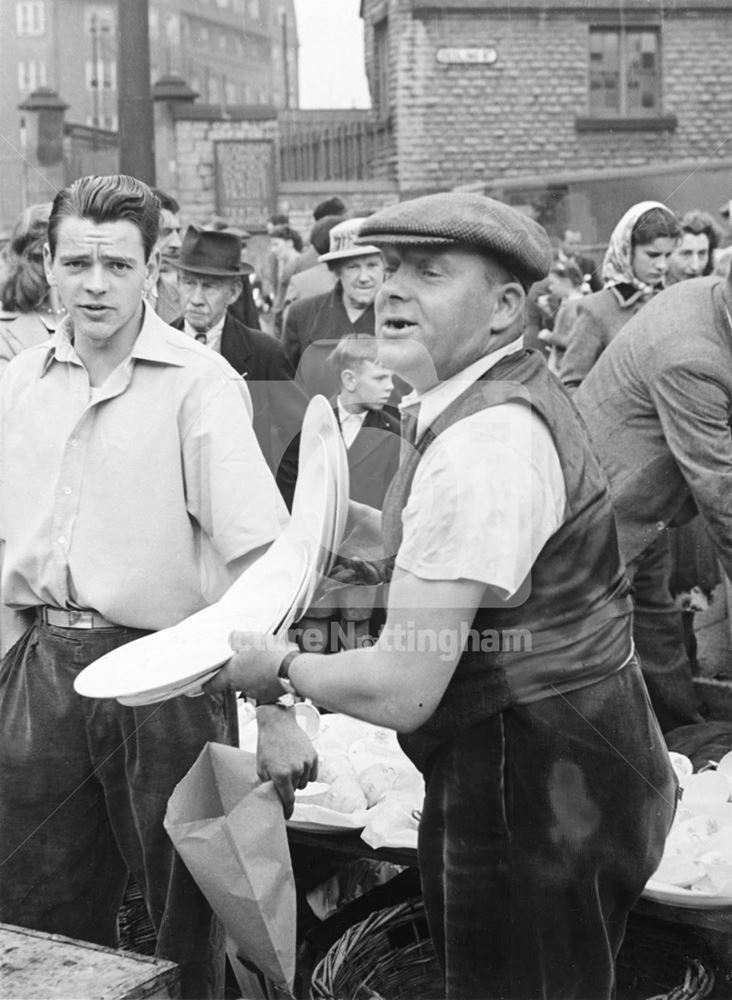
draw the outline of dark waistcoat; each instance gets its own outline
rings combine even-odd
[[[401,518],[419,462],[437,436],[458,421],[488,407],[510,402],[529,405],[548,427],[557,450],[565,482],[567,501],[565,520],[538,555],[529,576],[509,602],[486,599],[476,614],[457,668],[434,715],[416,732],[399,737],[404,749],[420,767],[424,765],[432,749],[455,734],[512,705],[536,701],[595,683],[618,670],[631,651],[629,586],[618,551],[615,523],[606,480],[590,448],[587,432],[570,399],[536,352],[522,351],[501,360],[445,410],[404,459],[384,502],[383,525],[387,552],[398,552],[402,534]]]

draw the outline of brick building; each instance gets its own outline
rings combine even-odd
[[[0,188],[0,225],[12,222],[28,198],[52,196],[53,185],[34,175],[25,155],[27,119],[17,107],[40,88],[51,88],[67,106],[66,121],[88,129],[99,130],[98,144],[107,144],[118,126],[117,58],[118,54],[117,0],[0,0],[0,159],[4,181]],[[148,0],[151,83],[172,74],[183,77],[203,101],[222,110],[243,106],[293,108],[298,104],[298,42],[293,0]]]
[[[362,0],[367,69],[373,104],[389,124],[389,152],[384,169],[395,181],[402,196],[465,185],[499,191],[515,202],[530,201],[550,224],[557,219],[557,204],[572,193],[572,179],[644,177],[643,196],[657,197],[677,186],[677,208],[706,201],[715,207],[732,193],[732,4],[726,0],[468,0]],[[608,234],[601,205],[584,222],[598,236]],[[659,187],[652,178],[667,176],[670,164],[682,164],[678,177]],[[615,202],[604,213],[618,218]],[[686,183],[693,170],[695,183]]]

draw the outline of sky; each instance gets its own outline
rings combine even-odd
[[[294,0],[298,27],[300,76],[300,107],[305,108],[369,108],[370,102],[364,69],[362,24],[359,14],[360,0]]]

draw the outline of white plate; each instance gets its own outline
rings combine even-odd
[[[330,546],[334,558],[340,548],[345,532],[348,514],[350,491],[349,471],[346,447],[340,432],[332,447],[335,459],[336,510],[333,522],[333,531]]]
[[[74,687],[82,696],[98,698],[121,698],[136,704],[148,704],[184,693],[199,693],[201,677],[222,666],[230,657],[229,634],[235,630],[270,633],[276,628],[283,632],[311,601],[321,575],[327,572],[340,541],[347,514],[348,487],[345,449],[333,409],[323,396],[315,396],[306,410],[301,437],[302,479],[297,479],[291,524],[260,559],[236,580],[219,601],[170,628],[164,629],[120,647],[93,662],[77,676]]]
[[[203,695],[202,685],[215,676],[220,667],[207,671],[200,676],[178,685],[172,685],[166,686],[139,694],[126,697],[118,697],[117,699],[121,704],[131,707],[136,707],[155,704],[181,696],[197,697]]]
[[[326,807],[299,802],[296,792],[294,810],[288,824],[298,829],[307,830],[311,832],[338,832],[363,829],[369,818],[368,811],[359,811],[351,814],[341,813]]]
[[[191,642],[177,634],[167,634],[173,630],[164,630],[141,638],[111,651],[92,663],[77,676],[74,685],[76,691],[82,696],[96,698],[113,698],[134,696],[166,688],[176,688],[225,663],[232,655],[226,636],[214,643],[208,635],[198,642]]]
[[[300,581],[297,588],[293,590],[289,605],[284,611],[279,619],[271,628],[274,635],[285,635],[298,616],[302,595],[315,585],[312,582],[314,575],[314,560],[308,558],[304,562]]]
[[[647,883],[642,895],[645,898],[658,902],[683,908],[704,909],[732,908],[732,897],[711,893],[686,889],[651,879]]]
[[[336,512],[336,494],[334,482],[334,465],[329,455],[327,443],[320,434],[307,441],[298,474],[298,481],[294,497],[290,530],[295,538],[302,539],[310,549],[311,557],[315,557],[317,574],[322,575],[328,566],[330,558],[330,542],[332,534],[332,525]]]
[[[106,654],[92,663],[77,676],[74,687],[82,696],[100,698],[136,698],[146,694],[161,695],[164,689],[171,689],[170,697],[175,697],[183,686],[222,665],[233,655],[228,639],[233,629],[267,633],[281,620],[299,589],[307,561],[307,553],[302,545],[278,539],[263,557],[240,577],[219,602],[201,610],[177,625],[137,639]]]
[[[291,828],[297,830],[325,835],[352,832],[355,830],[362,830],[366,824],[363,821],[358,825],[344,825],[330,824],[324,825],[319,823],[299,820],[292,818],[286,821],[286,826]]]
[[[316,396],[310,401],[303,423],[300,448],[300,466],[307,468],[312,452],[317,449],[319,440],[325,445],[328,456],[331,507],[326,524],[327,531],[324,535],[327,558],[322,568],[323,573],[327,573],[332,565],[344,533],[348,510],[349,484],[347,455],[341,432],[332,405],[322,396]],[[297,485],[293,505],[293,520],[297,517]],[[310,492],[303,485],[303,494]]]

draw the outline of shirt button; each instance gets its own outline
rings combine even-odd
[[[66,487],[63,489],[63,493],[68,496],[69,495],[71,495],[72,491],[71,487]]]
[[[664,530],[666,526],[664,522],[663,521],[659,521],[656,525],[656,529],[660,532]]]
[[[62,545],[66,544],[66,536],[62,535],[58,537],[58,543]]]
[[[71,438],[69,442],[70,446],[75,448],[78,444],[78,440],[75,438]]]

